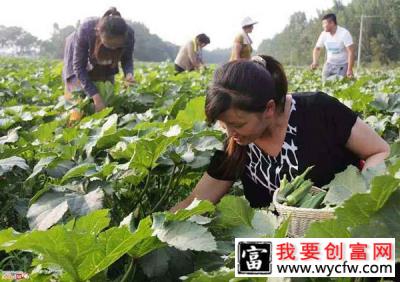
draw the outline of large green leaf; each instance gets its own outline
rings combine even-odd
[[[47,157],[40,159],[38,163],[34,166],[32,174],[26,179],[28,180],[35,177],[36,175],[40,173],[52,163],[56,158],[56,156],[50,156],[48,157]]]
[[[109,266],[127,252],[134,246],[143,239],[143,234],[141,234],[139,230],[132,234],[128,229],[123,227],[119,228],[114,227],[99,234],[98,238],[95,241],[95,245],[92,246],[89,252],[85,255],[83,260],[78,267],[78,273],[82,280],[85,281]]]
[[[50,192],[46,193],[38,199],[35,203],[31,205],[28,211],[27,216],[29,223],[31,229],[45,230],[60,221],[68,210],[74,215],[85,215],[92,211],[102,208],[102,203],[104,195],[103,191],[99,188],[85,195],[74,193]]]
[[[104,123],[101,128],[96,128],[92,130],[87,143],[86,143],[84,148],[88,156],[92,153],[94,146],[95,148],[97,144],[101,139],[103,144],[110,143],[118,142],[120,136],[116,135],[117,131],[117,125],[118,117],[116,114],[112,114],[114,115],[109,116]],[[108,140],[112,138],[112,141]]]
[[[125,164],[121,165],[117,165],[117,168],[116,166],[118,172],[112,176],[112,179],[132,184],[136,186],[136,185],[140,184],[143,180],[148,174],[149,170],[143,167],[128,168],[130,163],[129,162],[127,167]]]
[[[169,244],[169,245],[181,250],[211,251],[217,250],[216,242],[212,234],[204,227],[192,222],[184,221],[178,221],[166,222],[165,215],[159,214],[154,216],[154,220],[152,228],[154,230],[153,235],[156,235],[161,241]]]
[[[80,227],[76,230],[73,229],[71,223],[64,226],[56,226],[46,231],[34,231],[21,234],[16,234],[10,238],[10,230],[0,232],[0,242],[2,242],[0,248],[8,252],[14,250],[28,250],[41,255],[40,262],[44,264],[55,264],[61,267],[64,272],[63,277],[68,281],[83,281],[78,272],[78,267],[84,257],[93,250],[96,245],[96,236],[99,230],[105,228],[108,224],[107,220],[108,212],[98,211],[76,221],[76,225]],[[81,229],[81,221],[88,222],[97,222],[98,229],[92,225],[88,226],[86,230]]]
[[[371,102],[371,106],[377,109],[382,111],[386,111],[392,113],[399,113],[400,111],[400,94],[393,94],[389,95],[381,93],[377,93],[376,95],[375,93],[375,100]]]
[[[166,249],[167,248],[161,248],[150,253],[140,259],[139,262],[140,265],[147,277],[152,278],[160,277],[165,274],[168,270],[168,266],[170,258],[170,257]]]
[[[180,276],[194,271],[193,260],[193,256],[191,251],[180,251],[175,248],[171,247],[163,247],[165,248],[158,249],[139,259],[138,262],[143,271],[147,277],[154,281],[166,280],[167,281],[178,281]]]
[[[39,126],[33,133],[34,136],[41,142],[50,142],[54,141],[54,137],[55,131],[57,128],[59,124],[59,121],[51,121],[53,122],[46,123]]]
[[[102,111],[94,113],[94,114],[83,118],[80,123],[80,127],[83,128],[90,128],[94,125],[100,124],[102,120],[106,117],[112,112],[112,108],[104,108]]]
[[[163,247],[167,246],[167,244],[159,240],[157,236],[153,235],[152,236],[151,225],[148,230],[149,234],[136,244],[134,247],[129,250],[128,254],[134,258],[140,258],[152,252],[153,251]]]
[[[8,131],[7,135],[0,137],[0,145],[3,145],[9,143],[16,143],[14,142],[18,141],[19,136],[18,135],[18,130],[22,127],[17,127]]]
[[[196,200],[187,208],[179,211],[174,214],[168,212],[160,213],[154,215],[155,219],[154,224],[150,217],[144,219],[139,223],[138,229],[147,230],[147,237],[135,246],[136,247],[128,252],[132,257],[139,258],[156,249],[163,247],[168,243],[170,244],[170,234],[166,235],[160,235],[166,240],[161,240],[156,236],[158,233],[177,232],[176,228],[172,230],[170,224],[176,221],[190,220],[193,216],[215,211],[214,210],[214,206],[208,201],[200,201]],[[131,215],[127,216],[120,224],[128,226],[132,231],[133,219]],[[193,234],[189,234],[184,236],[181,238],[193,238]],[[206,233],[204,233],[208,236],[212,235],[207,232]],[[196,224],[193,224],[194,228],[196,228]],[[210,236],[211,243],[213,241]],[[183,245],[187,242],[182,242]],[[168,229],[165,227],[170,226]],[[204,229],[201,230],[203,233]]]
[[[366,183],[361,174],[357,168],[353,166],[349,166],[346,170],[340,173],[336,174],[334,179],[330,183],[325,186],[329,189],[324,199],[324,203],[327,205],[341,205],[342,203],[353,195],[359,193],[363,193],[367,192],[367,187]]]
[[[198,97],[193,99],[187,104],[185,109],[178,112],[177,118],[176,119],[182,127],[187,128],[188,126],[192,126],[195,122],[200,122],[205,120],[205,115],[204,111],[205,103],[205,98],[203,97]]]
[[[41,262],[44,263],[50,263],[58,265],[65,271],[64,277],[68,280],[73,281],[80,281],[79,276],[73,262],[73,257],[76,257],[76,249],[69,233],[61,226],[57,226],[45,232],[39,231],[28,232],[15,237],[11,240],[4,243],[0,248],[8,252],[15,250],[29,250],[34,253],[42,255]]]
[[[399,183],[400,181],[390,176],[380,176],[373,179],[370,193],[362,194],[356,194],[343,204],[343,206],[336,209],[335,214],[337,216],[341,223],[347,226],[355,226],[361,224],[367,223],[371,215],[372,214],[381,208],[390,197],[393,193],[393,192],[399,188]]]
[[[9,147],[5,148],[4,149],[0,147],[0,158],[8,158],[14,156],[21,155],[24,153],[31,153],[34,149],[36,147],[31,144],[24,144],[26,145],[21,145],[17,147],[13,148]]]
[[[143,236],[142,235],[142,240],[137,243],[134,248],[131,248],[128,253],[134,258],[139,258],[149,253],[154,250],[164,247],[166,244],[158,239],[157,236],[153,235],[152,224],[152,220],[150,216],[148,216],[140,221],[136,232],[140,232]],[[129,228],[132,224],[127,224]]]
[[[274,238],[286,238],[288,233],[290,221],[290,217],[286,218],[288,219],[283,220],[280,225],[276,230],[274,234]]]
[[[152,140],[143,138],[132,144],[131,149],[132,154],[131,155],[132,157],[130,161],[130,168],[141,167],[148,168],[153,168],[157,166],[157,161],[159,158],[176,139],[176,137],[172,137],[168,138],[163,136]]]
[[[106,149],[111,147],[118,143],[121,139],[121,137],[127,134],[129,134],[128,131],[129,130],[122,129],[120,130],[119,130],[114,133],[108,134],[109,135],[104,135],[97,140],[96,145],[95,147],[99,150]]]
[[[376,166],[367,168],[362,171],[361,174],[363,178],[364,178],[366,182],[368,187],[371,185],[371,181],[372,181],[374,177],[387,174],[388,168],[385,163],[381,163],[377,165]]]
[[[86,177],[91,176],[97,173],[96,166],[96,164],[92,163],[83,163],[85,164],[81,164],[70,169],[63,177],[61,181],[61,183],[65,183],[68,180],[72,178],[81,177]]]
[[[388,175],[383,176],[378,176],[373,179],[371,185],[371,189],[369,193],[359,194],[355,194],[350,198],[340,207],[336,208],[335,213],[335,219],[312,223],[306,233],[306,237],[331,237],[335,238],[346,237],[350,237],[351,235],[349,230],[358,226],[369,224],[372,217],[384,207],[386,203],[396,201],[391,198],[396,198],[395,193],[399,188],[400,180],[396,179]],[[376,229],[377,234],[380,232]]]
[[[76,165],[75,162],[74,162],[70,160],[55,160],[50,163],[45,170],[48,175],[55,178],[61,178],[70,170]]]
[[[181,131],[181,127],[178,125],[173,125],[175,126],[171,126],[165,133],[162,134],[167,137],[172,137],[180,135]]]
[[[350,234],[345,224],[341,224],[338,219],[329,219],[331,220],[327,220],[315,222],[311,223],[305,235],[305,237],[314,238],[349,238]]]
[[[104,82],[100,81],[96,81],[95,84],[98,91],[103,100],[106,105],[109,105],[111,101],[113,96],[115,95],[114,92],[114,84],[108,81]]]
[[[12,171],[14,167],[18,167],[24,170],[28,170],[29,168],[29,166],[28,166],[23,158],[15,156],[4,159],[1,159],[0,162],[0,176],[1,176],[8,172]]]
[[[65,225],[57,225],[46,231],[34,231],[21,234],[16,233],[11,229],[4,230],[0,232],[0,250],[4,250],[8,252],[15,250],[28,250],[40,255],[38,262],[44,265],[57,265],[61,267],[63,271],[61,281],[86,281],[98,273],[105,269],[139,243],[150,236],[150,226],[145,224],[132,233],[125,227],[118,228],[114,227],[101,232],[109,223],[108,212],[100,209],[84,217],[72,221]]]
[[[215,206],[210,202],[205,200],[199,201],[201,200],[194,199],[192,203],[187,207],[184,209],[182,209],[173,214],[168,213],[166,217],[167,220],[171,221],[186,220],[196,215],[201,215],[208,212],[214,212],[215,210]]]
[[[375,201],[376,203],[375,210],[382,208],[394,192],[399,188],[400,180],[392,177],[390,176],[377,176],[372,180],[371,185],[371,196]]]
[[[356,226],[350,229],[351,237],[368,238],[395,238],[396,244],[396,262],[400,262],[400,196],[400,190],[397,190],[385,203],[383,207],[371,216],[368,223]]]
[[[247,225],[242,225],[232,228],[232,235],[236,238],[245,238],[268,237],[272,237],[279,226],[278,217],[272,213],[264,210],[256,210],[254,214],[253,218],[251,222],[251,227]]]
[[[222,198],[223,199],[218,203],[217,208],[218,215],[214,223],[222,228],[229,228],[238,226],[245,225],[253,229],[252,222],[254,214],[254,210],[250,206],[248,202],[243,198],[228,195]]]
[[[86,216],[83,216],[77,219],[70,220],[65,226],[68,230],[74,231],[80,233],[88,233],[96,235],[98,234],[109,225],[110,219],[108,215],[109,211],[105,209],[101,209],[92,212]]]
[[[13,125],[14,125],[16,121],[14,119],[10,118],[6,117],[8,118],[0,118],[0,129],[4,130],[9,128]]]
[[[66,144],[71,143],[74,139],[78,137],[80,132],[79,133],[79,129],[76,127],[67,127],[69,128],[64,128],[62,135],[62,139]]]
[[[118,118],[117,114],[113,114],[106,119],[106,121],[101,128],[100,135],[101,136],[109,135],[115,133],[117,130],[117,126]]]
[[[199,151],[204,151],[218,149],[216,150],[221,150],[223,146],[222,142],[219,140],[214,136],[203,136],[205,137],[200,137],[192,143],[193,148],[194,148]]]

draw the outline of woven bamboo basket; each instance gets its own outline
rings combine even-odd
[[[315,209],[307,208],[303,208],[288,206],[278,203],[277,198],[277,194],[279,189],[277,189],[273,196],[273,204],[275,205],[276,209],[280,216],[286,219],[290,216],[290,220],[289,224],[288,235],[290,237],[303,237],[307,229],[312,222],[334,218],[334,208]],[[310,191],[311,194],[315,194],[323,190],[319,188],[314,186],[313,186]]]

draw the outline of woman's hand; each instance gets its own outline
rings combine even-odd
[[[125,77],[124,79],[124,83],[126,87],[130,86],[135,83],[137,82],[135,80],[132,73],[128,73]]]
[[[346,76],[349,78],[353,78],[354,77],[353,70],[349,68],[347,71]]]
[[[92,98],[94,103],[96,113],[97,112],[98,112],[105,108],[105,104],[104,104],[103,100],[99,94],[95,94]]]
[[[225,194],[229,192],[230,189],[233,184],[233,181],[218,180],[212,177],[205,172],[202,177],[194,189],[189,196],[182,201],[178,203],[170,209],[170,212],[175,212],[181,209],[183,209],[190,205],[195,198],[199,200],[207,200],[215,204],[219,202],[219,201]]]
[[[310,69],[312,70],[316,70],[318,68],[319,64],[315,62],[314,62],[310,65]]]
[[[204,64],[202,63],[200,66],[200,70],[206,70],[209,68]]]

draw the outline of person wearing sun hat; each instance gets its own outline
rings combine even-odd
[[[125,84],[130,84],[134,82],[133,71],[133,55],[135,39],[133,30],[125,21],[115,7],[111,7],[101,18],[88,18],[79,26],[78,30],[69,35],[66,39],[64,53],[64,65],[62,74],[65,87],[65,91],[64,96],[66,100],[76,104],[77,100],[72,98],[72,92],[83,90],[93,101],[96,112],[101,110],[106,106],[94,83],[96,81],[107,81],[114,82],[114,77],[118,72],[118,65],[120,62],[124,75]],[[70,114],[70,121],[78,120],[82,117],[82,113],[74,109]]]
[[[258,23],[259,22],[255,21],[249,17],[247,17],[242,20],[241,24],[242,28],[242,32],[235,37],[234,43],[231,54],[230,61],[236,60],[239,59],[250,59],[252,54],[253,49],[252,48],[252,41],[249,35],[253,30],[254,25]]]

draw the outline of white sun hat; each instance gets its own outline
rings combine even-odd
[[[256,24],[259,22],[255,21],[249,17],[247,17],[243,19],[241,23],[241,25],[242,27]]]

